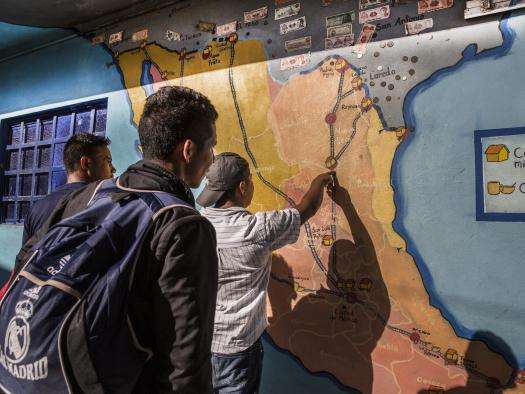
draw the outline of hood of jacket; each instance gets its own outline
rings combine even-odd
[[[119,178],[119,181],[122,186],[134,189],[166,192],[174,195],[195,207],[195,199],[189,187],[171,171],[168,170],[153,162],[146,160],[142,160],[130,166]]]

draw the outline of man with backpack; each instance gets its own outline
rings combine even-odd
[[[190,187],[198,187],[213,158],[213,148],[216,143],[215,121],[219,115],[206,97],[190,89],[178,87],[164,87],[147,99],[138,131],[145,159],[131,166],[116,180],[108,180],[89,185],[60,204],[40,231],[33,244],[25,247],[17,258],[17,279],[12,282],[0,306],[0,387],[9,392],[40,393],[54,392],[125,393],[211,393],[211,375],[210,352],[217,288],[216,236],[212,225],[196,211]]]

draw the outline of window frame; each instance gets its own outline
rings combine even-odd
[[[90,112],[88,133],[103,136],[107,133],[107,121],[108,97],[78,103],[0,119],[0,224],[17,225],[23,225],[24,220],[20,203],[29,203],[29,208],[37,201],[53,191],[53,174],[65,170],[64,164],[55,165],[54,154],[57,145],[66,143],[75,132],[77,114]],[[70,123],[67,136],[57,136],[57,124],[60,116],[70,116]],[[37,194],[37,177],[41,174],[48,174],[47,194],[43,195]],[[49,166],[39,167],[39,155],[42,147],[51,147]],[[96,113],[100,110],[106,110],[106,123],[103,132],[96,132]],[[10,136],[11,126],[20,124],[20,142],[16,144],[8,144]],[[49,139],[43,140],[42,135],[44,122],[53,119],[52,135]],[[33,150],[32,167],[23,169],[24,150],[29,148]],[[22,195],[22,176],[31,176],[31,190],[29,195]],[[7,169],[10,152],[18,152],[17,164],[16,169],[12,170]],[[34,140],[26,143],[27,124],[36,123]],[[8,177],[16,177],[15,194],[10,197]],[[7,203],[14,203],[14,218],[7,218]]]

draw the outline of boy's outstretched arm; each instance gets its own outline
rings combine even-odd
[[[333,182],[333,177],[331,171],[317,176],[312,182],[309,189],[296,207],[300,214],[301,220],[301,224],[303,224],[316,214],[322,204],[325,188]]]

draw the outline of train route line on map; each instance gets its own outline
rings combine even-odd
[[[243,139],[243,144],[246,152],[250,160],[256,171],[256,174],[262,183],[286,201],[292,206],[296,206],[295,201],[289,196],[265,178],[260,171],[257,160],[250,147],[248,136],[239,103],[234,78],[235,42],[230,42],[230,57],[228,73],[230,88],[237,116]],[[330,148],[331,156],[335,161],[335,167],[338,161],[349,147],[357,131],[357,123],[361,117],[363,112],[361,110],[353,122],[352,131],[348,140],[342,148],[336,154],[335,149],[335,133],[334,124],[337,118],[336,114],[340,107],[342,99],[354,93],[354,88],[347,92],[343,93],[345,78],[346,66],[339,70],[341,75],[339,80],[337,96],[336,102],[332,110],[327,116],[327,123],[329,124],[330,138]],[[320,257],[315,245],[312,228],[309,222],[304,223],[307,240],[307,244],[316,264],[319,268],[326,276],[328,281],[332,283],[337,289],[337,279],[328,271]],[[337,235],[336,223],[337,208],[336,204],[332,200],[331,213],[332,218],[330,227],[332,240],[335,242]],[[336,251],[334,248],[334,259],[336,256]]]
[[[269,188],[278,195],[287,201],[291,206],[295,207],[296,205],[295,201],[284,192],[265,178],[260,171],[257,160],[250,147],[248,136],[246,128],[238,100],[234,77],[235,45],[232,41],[230,44],[230,58],[228,71],[230,88],[239,125],[242,135],[244,148],[250,160],[256,171],[257,176],[263,184]],[[307,237],[308,246],[317,265],[322,272],[326,275],[327,279],[334,284],[336,284],[335,280],[325,267],[316,249],[315,244],[313,239],[313,235],[310,223],[308,221],[304,224]]]
[[[185,65],[186,55],[185,50],[182,50],[180,56],[180,72],[179,77],[180,81],[180,85],[182,88],[184,81],[184,77]]]
[[[335,157],[335,140],[334,133],[335,135],[334,125],[336,117],[335,117],[338,110],[340,106],[343,86],[344,86],[344,73],[341,73],[339,82],[337,99],[333,109],[330,114],[334,116],[332,121],[328,121],[329,126],[330,138],[330,153],[331,157]]]
[[[325,162],[326,167],[334,171],[337,166],[339,161],[350,146],[357,132],[357,124],[366,109],[362,107],[352,122],[352,130],[348,139],[340,149],[336,153],[335,142],[335,126],[337,119],[337,113],[340,109],[342,100],[350,96],[362,88],[362,79],[355,74],[351,89],[343,93],[346,71],[350,68],[348,64],[344,59],[339,59],[336,68],[340,75],[337,93],[337,98],[333,108],[326,116],[325,120],[328,126],[329,134],[330,153]],[[337,247],[335,243],[337,239],[337,213],[338,209],[336,204],[333,200],[331,203],[331,218],[330,231],[334,261],[337,261]]]

